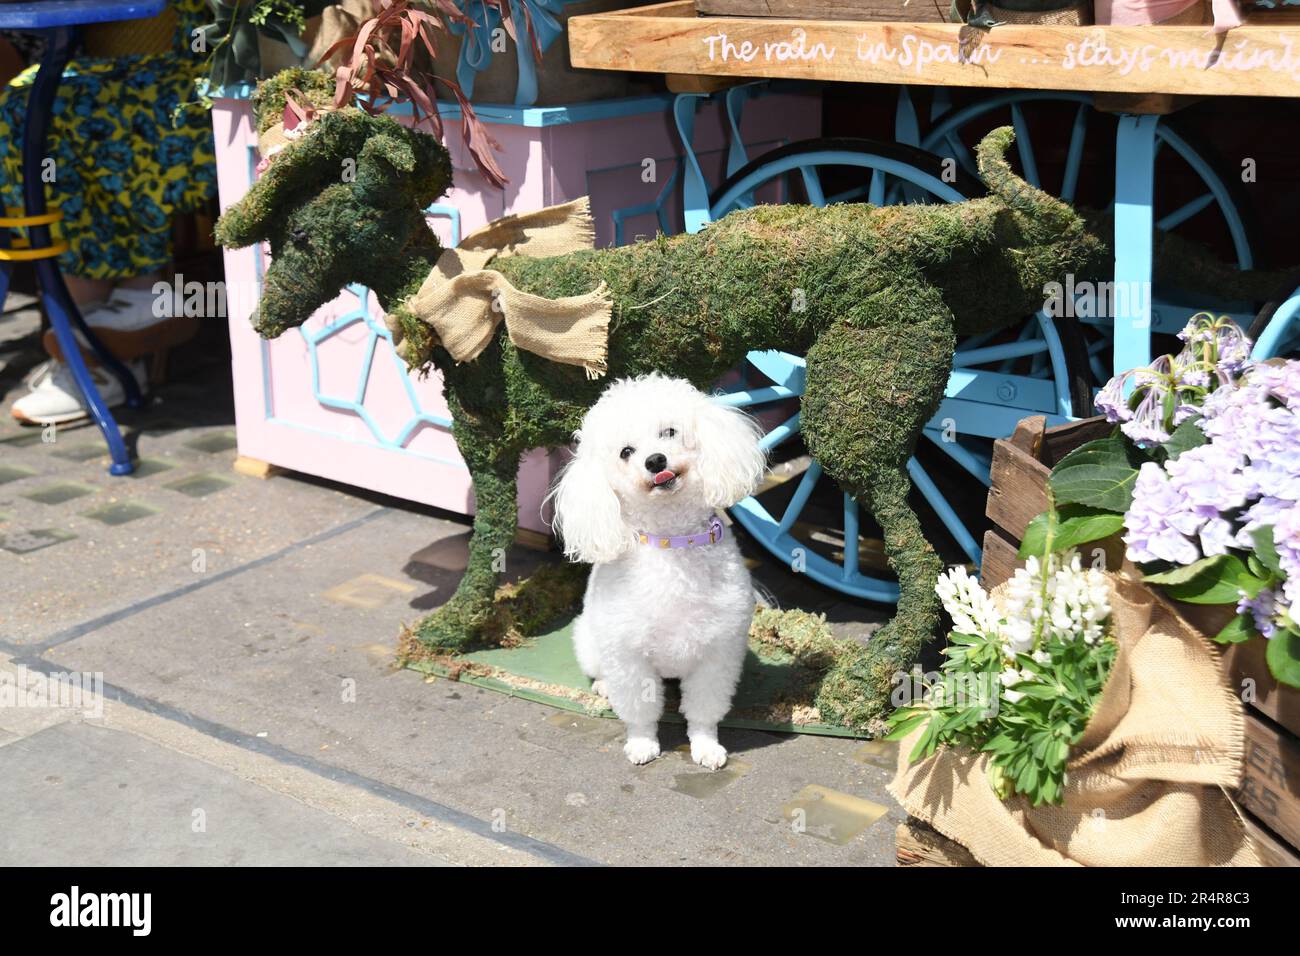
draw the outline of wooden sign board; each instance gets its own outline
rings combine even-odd
[[[575,17],[569,23],[571,61],[576,67],[714,76],[1108,92],[1205,95],[1300,96],[1300,13],[1279,13],[1216,36],[1207,26],[1081,27],[1006,24],[987,31],[960,24],[876,22],[697,16],[692,0],[680,0],[628,10]]]

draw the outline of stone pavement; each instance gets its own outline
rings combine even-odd
[[[468,530],[466,520],[293,474],[262,480],[236,474],[228,365],[216,339],[212,348],[187,348],[151,407],[122,415],[144,468],[133,478],[110,478],[99,433],[88,427],[57,430],[52,442],[4,417],[0,427],[0,570],[6,583],[0,609],[0,691],[19,682],[66,691],[71,673],[103,679],[103,697],[28,707],[0,695],[0,800],[9,810],[0,826],[0,864],[568,864],[891,865],[898,810],[882,789],[892,774],[892,744],[723,729],[732,761],[712,775],[690,764],[680,729],[664,726],[665,758],[635,769],[621,757],[621,725],[394,668],[397,630],[445,600],[457,582]],[[787,602],[826,611],[845,635],[860,637],[886,613],[807,588],[755,552],[761,580]],[[9,311],[0,321],[0,393],[19,394],[17,378],[36,359],[34,313]],[[508,564],[518,574],[552,557],[517,549]],[[216,322],[203,335],[225,335]]]

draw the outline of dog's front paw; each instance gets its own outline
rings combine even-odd
[[[592,682],[591,693],[594,695],[608,700],[608,692],[606,683],[602,680],[596,680]]]
[[[632,737],[627,740],[624,747],[624,753],[631,762],[638,765],[645,764],[660,756],[660,749],[657,739],[642,737]]]
[[[718,770],[726,764],[727,758],[727,752],[723,746],[715,740],[705,739],[691,740],[691,755],[694,762],[709,770]]]

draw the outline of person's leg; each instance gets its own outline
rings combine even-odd
[[[80,307],[92,306],[106,301],[114,285],[113,280],[103,279],[87,279],[64,272],[64,278],[65,284],[74,302]]]
[[[117,283],[117,287],[136,290],[147,289],[152,290],[155,284],[163,280],[162,270],[154,270],[147,273],[123,279]]]

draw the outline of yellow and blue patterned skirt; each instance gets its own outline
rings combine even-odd
[[[175,215],[200,209],[216,192],[216,168],[210,116],[196,101],[194,81],[203,74],[203,56],[190,51],[190,28],[203,22],[205,0],[173,0],[176,28],[171,52],[108,58],[76,57],[66,69],[55,99],[46,155],[53,159],[54,180],[45,184],[47,203],[63,212],[63,221],[52,228],[70,244],[59,263],[66,273],[89,279],[122,279],[162,269],[171,259],[171,221]],[[32,66],[0,92],[0,197],[9,208],[22,208],[21,150],[28,95],[37,69]],[[191,103],[175,118],[173,114],[181,103]]]

